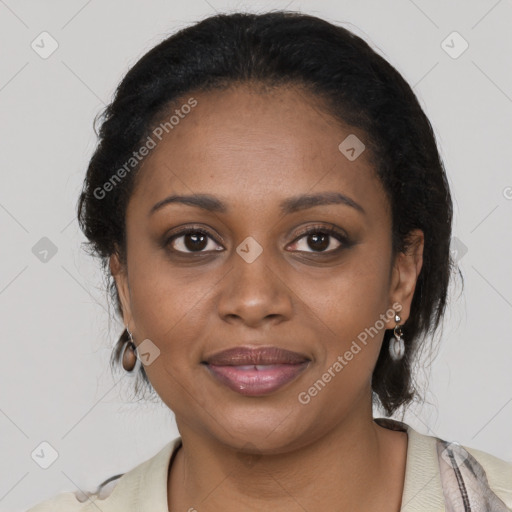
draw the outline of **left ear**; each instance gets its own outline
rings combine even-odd
[[[424,233],[419,229],[415,229],[408,234],[408,246],[404,252],[400,252],[396,255],[393,267],[390,288],[390,306],[400,314],[402,325],[409,318],[412,300],[414,293],[418,277],[423,264]],[[393,328],[395,325],[394,318],[390,319],[386,328]],[[401,310],[392,306],[400,304]]]

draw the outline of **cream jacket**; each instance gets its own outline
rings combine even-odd
[[[485,491],[473,484],[465,486],[461,495],[460,491],[461,481],[459,472],[454,472],[453,486],[446,488],[448,476],[444,474],[443,464],[451,459],[440,452],[440,444],[438,438],[421,434],[404,423],[384,418],[375,419],[380,425],[396,430],[406,430],[408,434],[408,446],[401,512],[456,512],[460,511],[499,512],[503,511],[512,512],[512,463],[506,462],[487,453],[458,445],[463,453],[470,454],[469,459],[475,461],[479,469],[483,469],[479,477],[485,484]],[[168,471],[173,455],[181,445],[181,438],[179,437],[167,444],[155,455],[108,484],[97,494],[90,494],[86,496],[79,492],[63,492],[31,508],[26,512],[168,512],[167,487]],[[475,496],[491,495],[491,505],[483,506],[472,501],[471,492]],[[462,463],[461,452],[455,450],[453,460],[458,459]],[[474,475],[474,466],[468,470]]]

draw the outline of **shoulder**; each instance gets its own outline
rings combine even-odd
[[[92,506],[96,510],[100,510],[96,501],[101,500],[105,503],[110,503],[113,501],[110,497],[119,482],[123,483],[126,479],[131,480],[133,476],[141,466],[137,466],[135,469],[125,474],[121,474],[110,478],[100,485],[97,492],[83,492],[79,491],[67,492],[63,492],[39,503],[25,512],[83,512],[90,511]]]
[[[125,512],[133,507],[137,509],[139,503],[149,506],[154,510],[167,510],[162,507],[167,504],[167,476],[170,460],[181,444],[181,438],[179,437],[168,443],[154,456],[138,465],[126,473],[110,478],[98,487],[98,491],[85,493],[80,491],[72,492],[63,492],[37,504],[25,512],[89,512],[101,510],[103,512]]]
[[[458,510],[461,503],[464,503],[465,510],[493,510],[493,512],[512,512],[512,462],[508,462],[483,451],[464,446],[456,442],[450,442],[435,436],[420,433],[406,423],[388,418],[377,418],[377,423],[386,428],[408,432],[408,447],[403,499],[407,511],[435,510],[440,512],[446,510]]]
[[[84,503],[79,502],[76,494],[72,492],[64,492],[66,493],[61,493],[51,498],[39,503],[33,507],[27,510],[27,512],[76,512],[84,510]]]

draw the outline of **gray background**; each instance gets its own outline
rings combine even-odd
[[[74,209],[88,159],[96,145],[92,122],[125,72],[144,53],[170,33],[218,11],[289,8],[317,15],[355,31],[396,67],[413,87],[434,127],[452,187],[455,205],[454,245],[466,283],[464,293],[454,286],[451,307],[442,335],[439,355],[430,370],[427,405],[412,407],[404,419],[420,432],[444,437],[512,461],[512,347],[510,329],[512,306],[512,184],[511,161],[512,89],[511,54],[512,1],[310,1],[235,2],[218,0],[163,1],[105,0],[30,1],[0,0],[0,167],[0,217],[1,235],[0,297],[2,360],[0,376],[0,511],[22,510],[63,490],[93,489],[102,479],[127,470],[152,455],[177,434],[172,415],[163,405],[132,402],[129,378],[112,377],[108,364],[111,348],[122,328],[108,307],[98,262],[83,252]],[[58,451],[58,459],[47,469],[42,469],[30,455],[45,440]],[[34,40],[39,52],[50,49],[50,38],[39,35],[45,30],[58,42],[58,49],[45,60],[30,46]],[[464,42],[451,32],[456,31],[470,46],[458,56]]]

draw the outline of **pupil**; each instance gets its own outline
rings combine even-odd
[[[329,244],[329,236],[325,234],[316,234],[316,233],[308,236],[308,244],[310,244],[310,247],[317,250],[324,250],[328,248]],[[320,244],[319,242],[318,244],[318,239],[322,239]]]
[[[196,250],[200,251],[206,247],[207,243],[206,239],[207,239],[206,235],[199,233],[192,233],[194,234],[189,234],[185,236],[185,240],[184,242],[187,249],[191,251],[196,251]]]

